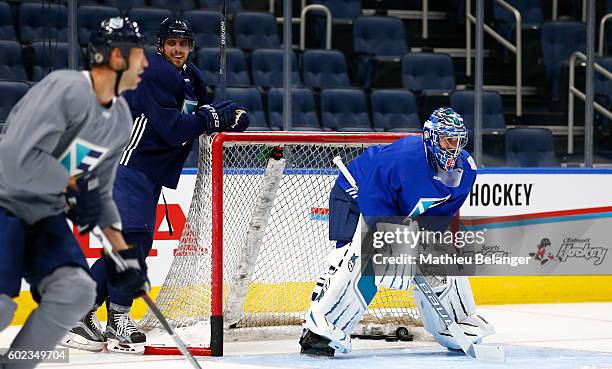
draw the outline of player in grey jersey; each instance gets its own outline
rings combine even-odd
[[[11,111],[0,137],[0,332],[9,325],[17,307],[12,298],[18,296],[22,277],[29,283],[33,297],[38,303],[8,350],[34,352],[53,349],[70,329],[94,304],[95,284],[90,275],[86,260],[66,220],[71,219],[83,234],[98,225],[112,245],[113,251],[123,256],[130,265],[127,271],[119,272],[110,262],[109,271],[110,281],[118,288],[137,296],[149,288],[145,268],[139,262],[138,248],[130,248],[122,238],[120,218],[111,195],[116,168],[123,148],[127,144],[131,130],[131,114],[124,97],[118,97],[122,91],[136,88],[147,62],[143,48],[143,39],[135,23],[126,18],[112,18],[102,22],[99,32],[94,32],[89,48],[91,72],[62,70],[53,72],[32,88]],[[9,360],[12,356],[9,351],[0,361],[0,368],[33,368],[39,363],[37,359],[18,362]]]

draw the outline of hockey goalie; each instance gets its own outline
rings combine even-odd
[[[467,132],[461,116],[449,108],[438,108],[424,124],[423,136],[407,136],[386,147],[378,146],[371,147],[347,165],[348,175],[339,175],[329,197],[329,238],[337,244],[328,258],[330,264],[326,272],[318,279],[312,295],[310,308],[304,317],[303,333],[300,339],[301,352],[305,354],[333,356],[335,352],[346,353],[351,351],[351,334],[380,287],[395,289],[407,289],[411,286],[405,275],[398,278],[377,278],[362,272],[361,265],[370,261],[361,259],[359,219],[371,226],[390,217],[451,216],[457,212],[467,197],[476,179],[476,166],[470,155],[463,149],[467,142]],[[484,337],[494,333],[493,326],[478,315],[469,283],[465,277],[448,277],[435,291],[445,308],[451,313],[468,338],[479,344]],[[426,331],[432,334],[438,343],[453,351],[461,348],[420,291],[414,290],[414,298]]]

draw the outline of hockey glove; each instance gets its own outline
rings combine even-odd
[[[239,105],[236,105],[235,113],[235,117],[234,124],[229,126],[228,131],[237,132],[243,132],[248,128],[249,124],[249,120],[247,112],[245,108]]]
[[[197,110],[196,114],[204,118],[205,123],[207,127],[206,131],[209,135],[210,133],[226,131],[229,125],[234,123],[235,113],[235,104],[227,100],[212,102],[211,104],[202,106]]]
[[[149,291],[150,287],[149,281],[147,277],[147,267],[142,256],[142,252],[139,247],[132,247],[114,254],[120,259],[124,261],[123,265],[117,265],[111,256],[104,252],[104,259],[106,260],[108,280],[111,285],[125,294],[132,296],[137,297]]]
[[[79,189],[68,187],[65,193],[66,201],[65,211],[66,217],[78,226],[80,234],[85,234],[92,230],[100,219],[101,211],[100,195],[98,190],[99,182],[98,178],[92,173],[87,172],[76,178],[76,184]]]

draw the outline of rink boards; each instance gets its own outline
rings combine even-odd
[[[578,212],[582,214],[602,213],[602,208],[612,207],[612,170],[608,169],[482,169],[473,190],[461,210],[461,216],[503,216],[546,213],[564,213]],[[612,276],[583,276],[549,277],[480,277],[471,279],[477,303],[487,304],[599,301],[612,301]],[[195,183],[195,170],[185,170],[176,190],[163,190],[169,206],[169,214],[175,231],[173,235],[169,234],[166,222],[162,218],[164,213],[163,204],[158,205],[157,225],[153,250],[148,259],[149,277],[154,287],[162,284],[170,264],[184,225]],[[318,223],[326,221],[326,205],[319,202],[305,205],[302,216]],[[34,305],[27,291],[29,287],[23,283],[20,304],[14,323],[20,324]],[[87,237],[80,237],[79,241],[89,261],[93,262],[99,255],[100,245]],[[135,311],[137,317],[144,312],[144,306],[138,302]],[[290,176],[309,176],[314,174],[294,172]],[[300,285],[308,287],[311,283],[299,280]],[[299,201],[308,202],[308,195],[303,195]],[[307,186],[307,181],[296,181]],[[308,194],[307,188],[299,193]],[[612,244],[603,246],[612,248]],[[238,176],[245,174],[232,174]]]

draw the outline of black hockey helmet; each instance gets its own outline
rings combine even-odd
[[[131,48],[144,48],[146,41],[144,36],[140,32],[138,24],[126,17],[114,17],[102,21],[99,30],[92,33],[88,49],[90,66],[99,65],[105,65],[108,63],[110,52],[113,48],[119,48],[124,58],[127,60]]]
[[[168,38],[183,38],[189,40],[190,49],[193,50],[195,42],[195,35],[192,29],[190,24],[185,20],[181,20],[176,18],[165,18],[161,23],[158,29],[157,36],[157,47],[159,52],[163,53],[162,49],[165,42]]]

